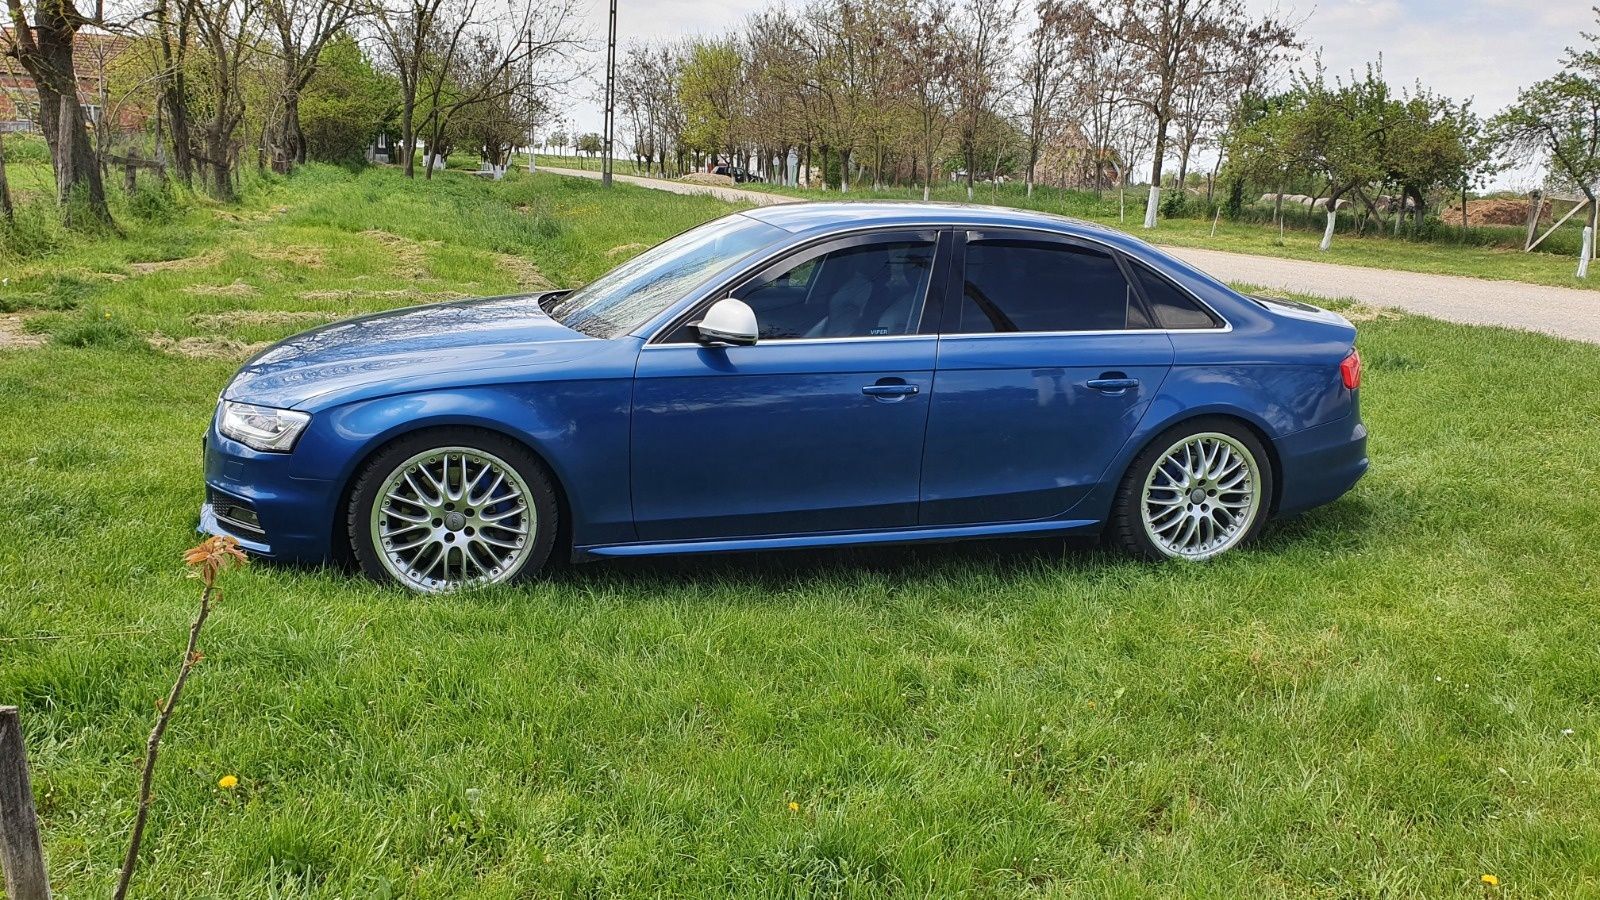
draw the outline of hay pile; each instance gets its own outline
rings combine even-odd
[[[1470,226],[1526,226],[1530,203],[1527,199],[1500,198],[1469,200],[1467,206],[1467,221]],[[1461,207],[1458,201],[1447,208],[1441,218],[1444,223],[1458,226],[1461,221]],[[1551,205],[1545,202],[1540,218],[1541,223],[1548,224],[1552,221]]]
[[[710,186],[729,187],[734,186],[735,182],[730,176],[701,172],[693,172],[682,176],[679,181]]]

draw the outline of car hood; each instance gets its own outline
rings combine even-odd
[[[383,381],[396,392],[425,388],[450,373],[480,375],[497,370],[555,365],[590,353],[605,343],[566,328],[549,317],[538,304],[545,293],[476,299],[402,309],[336,322],[293,336],[269,347],[247,362],[224,391],[223,398],[281,408],[304,408],[332,395],[345,395],[352,389]]]

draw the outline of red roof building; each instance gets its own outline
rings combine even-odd
[[[150,115],[146,104],[141,102],[120,102],[110,91],[111,73],[118,58],[127,51],[131,41],[123,36],[94,31],[80,31],[75,38],[74,60],[79,100],[93,126],[100,126],[107,105],[113,106],[117,131],[139,129]],[[38,92],[33,79],[11,52],[13,47],[12,28],[0,29],[0,131],[30,131],[39,129]]]

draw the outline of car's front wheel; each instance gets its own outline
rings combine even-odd
[[[527,448],[499,434],[471,429],[435,429],[408,436],[388,446],[367,464],[352,488],[347,518],[351,545],[362,570],[372,578],[395,581],[419,592],[443,592],[469,585],[509,582],[542,569],[554,545],[558,517],[556,491],[543,465]]]
[[[1183,423],[1162,433],[1136,458],[1126,474],[1115,499],[1110,526],[1110,539],[1126,550],[1151,559],[1207,560],[1254,538],[1265,524],[1272,496],[1274,476],[1267,451],[1250,431],[1229,418],[1205,418]]]

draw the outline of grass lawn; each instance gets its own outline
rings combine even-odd
[[[1600,290],[1600,278],[1576,279],[1577,252],[1583,217],[1572,218],[1553,241],[1572,247],[1572,253],[1523,252],[1492,247],[1401,239],[1370,232],[1360,237],[1343,230],[1351,221],[1343,217],[1332,247],[1326,254],[1319,249],[1322,233],[1319,220],[1315,229],[1289,227],[1281,238],[1275,226],[1222,220],[1212,236],[1212,221],[1189,218],[1163,218],[1155,231],[1143,231],[1144,192],[1130,190],[1123,210],[1114,191],[1097,200],[1091,194],[1040,186],[1030,200],[1020,182],[1001,185],[982,184],[975,187],[974,202],[1036,209],[1121,227],[1157,244],[1221,250],[1259,255],[1437,274],[1446,274]],[[886,188],[879,190],[858,186],[848,194],[767,184],[745,184],[737,187],[815,200],[840,199],[921,199],[921,188]],[[597,169],[596,160],[539,155],[539,164],[559,167]],[[946,182],[935,186],[932,199],[949,202],[966,202],[965,186]],[[618,172],[632,174],[632,167],[619,163]]]
[[[330,572],[255,566],[235,576],[202,642],[205,656],[166,740],[138,897],[946,896],[1600,896],[1600,519],[1600,392],[1589,390],[1600,347],[1388,314],[1362,323],[1373,472],[1348,498],[1270,529],[1259,544],[1209,565],[1146,565],[1088,547],[1032,542],[594,564],[531,585],[425,599]],[[144,737],[175,668],[197,589],[178,569],[201,499],[199,437],[242,348],[329,316],[533,282],[581,282],[644,244],[728,209],[713,201],[545,176],[488,184],[460,175],[407,186],[393,172],[313,169],[254,186],[241,207],[179,204],[164,221],[126,221],[124,239],[69,239],[46,255],[7,259],[0,303],[45,343],[0,353],[0,698],[22,708],[53,876],[63,897],[107,896],[124,846]]]

